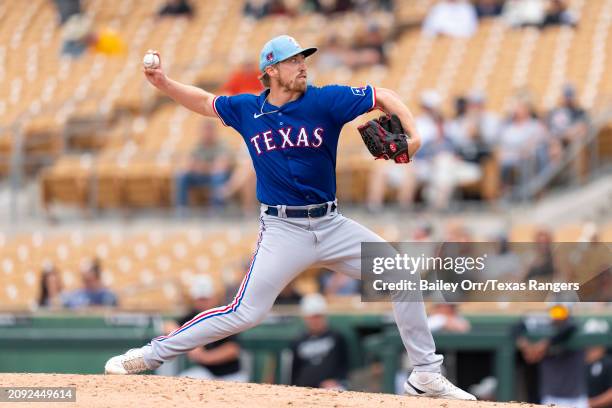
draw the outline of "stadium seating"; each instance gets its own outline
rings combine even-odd
[[[326,32],[335,33],[348,43],[367,23],[352,12],[325,22],[321,16],[305,15],[290,19],[281,15],[256,21],[242,17],[242,2],[196,2],[196,15],[192,19],[156,17],[156,3],[131,0],[113,0],[83,3],[96,31],[113,29],[128,46],[122,54],[110,55],[89,51],[77,59],[61,58],[62,30],[57,26],[53,2],[34,0],[19,8],[0,5],[0,22],[15,22],[0,27],[0,76],[11,80],[1,82],[2,92],[9,97],[0,102],[0,123],[7,124],[0,132],[0,175],[8,172],[8,158],[18,134],[23,135],[24,153],[32,160],[27,170],[34,171],[55,158],[63,156],[39,175],[45,205],[57,202],[101,207],[154,207],[170,205],[171,179],[183,154],[190,151],[197,139],[197,115],[168,104],[142,77],[139,60],[148,48],[157,48],[162,54],[164,67],[172,77],[215,90],[227,76],[231,67],[244,58],[251,58],[270,36],[286,32],[309,44],[323,45]],[[555,27],[540,31],[535,29],[511,30],[498,20],[482,21],[476,35],[469,39],[429,38],[416,29],[399,30],[395,41],[389,45],[389,66],[319,72],[312,65],[311,74],[316,83],[335,82],[354,84],[368,82],[397,90],[410,106],[416,107],[419,95],[424,89],[436,88],[444,99],[444,111],[451,114],[453,97],[476,88],[486,90],[489,108],[504,113],[516,89],[529,88],[539,109],[548,109],[556,102],[564,81],[574,82],[588,108],[601,106],[612,89],[612,77],[603,75],[603,60],[595,55],[612,45],[608,37],[610,22],[603,11],[608,1],[573,0],[569,3],[573,12],[586,22],[577,28]],[[343,130],[338,179],[354,176],[350,192],[340,184],[339,195],[355,201],[363,201],[366,177],[373,162],[362,159],[363,149],[351,123]],[[395,27],[408,27],[421,22],[433,0],[397,1],[394,26],[384,13],[374,16],[385,30]],[[499,193],[496,163],[484,165],[485,178],[478,185],[464,186],[467,192],[475,192],[485,199],[495,198]],[[242,143],[232,130],[219,125],[219,131],[234,145]],[[83,159],[66,156],[63,151],[93,150],[93,155]],[[607,154],[609,143],[602,143],[601,154]],[[150,169],[156,169],[154,178],[146,176]],[[326,31],[317,28],[326,24]]]
[[[121,307],[130,310],[163,310],[170,311],[186,305],[189,283],[195,274],[206,273],[213,277],[218,289],[237,287],[248,267],[256,240],[257,230],[250,226],[237,226],[232,228],[212,229],[205,233],[194,227],[175,229],[152,229],[147,232],[125,232],[121,230],[98,231],[90,233],[81,231],[65,232],[44,232],[25,233],[9,237],[0,233],[0,303],[5,310],[30,310],[36,307],[42,267],[50,261],[60,271],[65,291],[80,287],[80,269],[83,262],[94,257],[100,258],[103,268],[103,281],[119,295]],[[612,225],[603,225],[595,231],[592,224],[566,224],[552,230],[555,242],[579,242],[587,238],[585,232],[596,232],[599,241],[608,242],[612,239]],[[510,242],[533,242],[539,226],[532,224],[517,224],[510,228],[509,237]],[[382,223],[374,230],[388,241],[409,240],[407,233],[395,224]],[[318,289],[317,278],[319,271],[314,269],[301,275],[296,283],[296,288],[304,294]],[[336,304],[350,304],[350,300],[337,300]]]

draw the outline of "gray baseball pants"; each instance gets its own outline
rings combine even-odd
[[[334,211],[320,218],[284,218],[284,206],[279,206],[279,216],[264,215],[266,206],[262,206],[259,237],[252,261],[235,297],[230,304],[202,312],[169,335],[157,337],[143,347],[145,362],[152,369],[159,367],[162,363],[188,351],[256,326],[265,318],[279,293],[301,272],[313,266],[318,266],[343,273],[360,280],[361,254],[361,242],[385,242],[381,237],[354,221]],[[413,302],[393,302],[394,317],[410,360],[416,371],[439,372],[443,357],[435,353],[435,345],[427,321],[424,303]]]

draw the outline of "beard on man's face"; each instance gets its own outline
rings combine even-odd
[[[287,81],[280,77],[279,78],[279,83],[282,87],[288,91],[297,92],[301,92],[305,91],[307,83],[306,78],[300,77],[306,73],[300,73],[292,79]]]

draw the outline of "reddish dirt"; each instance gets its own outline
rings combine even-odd
[[[423,398],[355,392],[343,392],[315,389],[274,385],[229,383],[170,377],[141,375],[131,376],[80,375],[60,374],[20,374],[0,373],[0,387],[76,387],[77,403],[0,403],[0,407],[35,408],[46,406],[90,408],[161,407],[264,407],[268,408],[283,407],[295,407],[372,408],[376,406],[414,408],[432,407],[453,408],[495,407],[504,408],[514,407],[519,408],[536,407],[536,405],[523,403],[473,402],[429,399]]]

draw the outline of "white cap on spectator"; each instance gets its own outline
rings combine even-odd
[[[325,299],[321,294],[317,293],[313,293],[305,296],[301,299],[300,307],[302,315],[308,317],[308,316],[321,315],[326,313],[327,309],[327,303]]]
[[[421,93],[420,97],[421,103],[425,107],[431,109],[436,109],[440,106],[441,102],[441,98],[437,92],[433,90],[426,90]]]
[[[189,292],[191,297],[194,299],[209,298],[213,296],[215,292],[214,287],[213,281],[209,275],[198,275],[193,278]]]

